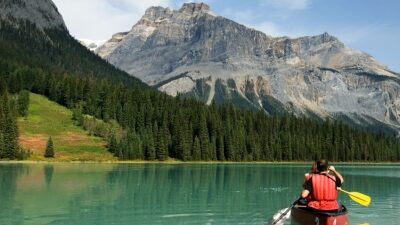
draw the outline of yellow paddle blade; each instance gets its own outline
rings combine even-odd
[[[370,196],[365,195],[361,193],[355,192],[349,192],[349,195],[352,200],[364,206],[368,207],[371,201],[371,200]]]
[[[368,207],[371,201],[371,197],[361,193],[357,192],[348,192],[344,190],[340,189],[339,190],[349,195],[350,198],[354,201],[366,207]]]

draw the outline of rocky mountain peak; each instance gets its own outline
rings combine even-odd
[[[210,10],[210,6],[204,3],[184,3],[182,7],[179,10],[179,12],[183,13],[192,14],[202,13],[209,12]]]
[[[334,41],[338,40],[337,38],[333,36],[326,32],[322,33],[322,34],[315,36],[319,38],[325,42]]]
[[[196,15],[208,13],[209,14],[214,15],[211,11],[209,6],[207,4],[203,3],[184,3],[182,7],[180,9],[176,10],[172,10],[169,8],[165,8],[160,6],[156,6],[148,8],[145,13],[141,20],[140,19],[139,24],[144,23],[146,23],[142,21],[161,21],[170,17],[189,17],[196,16]]]
[[[59,13],[57,8],[54,3],[50,0],[0,0],[0,19],[5,20],[12,22],[15,22],[15,20],[27,20],[34,24],[41,29],[55,28],[59,28],[67,30],[64,22],[62,17]]]
[[[146,10],[144,15],[143,18],[150,20],[155,20],[166,16],[171,14],[171,10],[169,8],[165,8],[160,6],[154,6],[156,7],[151,7]]]
[[[339,40],[339,39],[334,36],[333,36],[326,32],[323,33],[319,35],[308,37],[313,44],[316,45],[320,45],[326,43],[339,43],[343,45],[344,46]]]

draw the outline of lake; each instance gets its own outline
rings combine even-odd
[[[268,219],[280,209],[287,207],[300,193],[304,173],[308,172],[310,165],[260,164],[82,164],[76,163],[30,164],[0,163],[0,225],[35,224],[146,224],[152,225],[163,224],[173,225],[184,224],[267,224]],[[340,199],[348,208],[350,212],[349,217],[351,225],[365,224],[376,225],[399,225],[398,216],[400,212],[400,166],[392,165],[355,166],[338,164],[335,168],[345,176],[344,190],[366,193],[372,197],[372,203],[367,209],[352,201],[344,194],[340,194]]]

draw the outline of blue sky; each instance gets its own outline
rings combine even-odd
[[[396,72],[400,72],[400,1],[396,0],[239,0],[204,0],[216,14],[223,16],[245,25],[262,31],[272,36],[288,36],[293,37],[313,35],[327,32],[337,37],[348,46],[368,53]],[[66,23],[72,35],[80,39],[102,40],[110,38],[112,34],[130,29],[143,14],[147,7],[157,5],[178,9],[186,0],[58,0],[54,0]]]

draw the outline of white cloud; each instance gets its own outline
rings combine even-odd
[[[172,5],[171,0],[101,0],[53,0],[62,15],[70,33],[79,39],[84,38],[96,40],[102,40],[109,39],[111,35],[117,32],[128,31],[140,18],[148,7],[160,5],[161,6],[167,7]]]
[[[267,6],[271,6],[277,8],[283,8],[291,10],[302,10],[308,8],[308,7],[311,2],[311,0],[262,0],[262,4]]]

